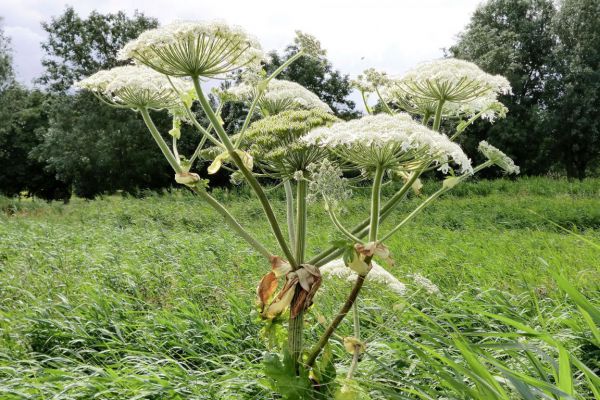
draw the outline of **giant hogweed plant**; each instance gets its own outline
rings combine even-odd
[[[120,59],[133,61],[131,65],[98,72],[78,83],[78,87],[90,90],[103,102],[115,107],[131,109],[141,115],[150,133],[173,170],[175,182],[187,187],[217,211],[231,228],[265,259],[266,274],[258,281],[257,305],[267,331],[275,325],[287,326],[287,339],[280,343],[282,356],[266,356],[266,372],[275,390],[287,398],[327,398],[335,395],[341,398],[352,398],[354,390],[351,383],[366,345],[360,338],[360,322],[356,301],[366,281],[385,282],[401,289],[401,283],[373,260],[379,259],[392,269],[394,257],[385,242],[437,198],[481,170],[496,165],[511,173],[518,173],[518,167],[502,152],[483,141],[479,148],[488,160],[475,167],[455,140],[478,118],[492,120],[505,114],[506,108],[496,100],[499,93],[509,93],[510,87],[505,78],[486,74],[473,64],[461,60],[446,59],[423,64],[397,78],[368,69],[354,84],[363,96],[368,115],[348,122],[337,119],[327,105],[305,88],[295,83],[276,79],[279,73],[300,57],[319,56],[323,52],[314,37],[297,32],[300,51],[269,76],[260,69],[264,55],[258,42],[241,29],[221,23],[179,22],[145,32],[121,49]],[[199,158],[209,159],[208,175],[224,168],[232,171],[232,180],[247,183],[258,198],[275,240],[276,248],[260,242],[208,191],[207,182],[191,169]],[[304,344],[304,321],[322,281],[321,272],[333,264],[355,276],[352,287],[337,314],[332,317],[316,343]],[[307,205],[309,201],[321,201],[341,239],[317,255],[307,247]],[[433,169],[446,176],[438,190],[425,199],[394,226],[384,228],[383,222],[392,215],[411,188],[418,191],[420,175]],[[336,379],[327,346],[329,339],[352,308],[355,335],[344,339],[350,365],[346,376]],[[339,217],[340,208],[352,193],[350,183],[360,181],[371,190],[369,213],[360,224],[348,228]],[[222,105],[230,101],[246,101],[248,113],[239,131],[232,135],[226,134],[220,114]],[[287,211],[285,216],[276,215],[264,185],[264,178],[279,181],[285,188]],[[217,92],[217,107],[208,99],[205,82],[209,79],[224,78],[233,72],[243,77],[242,83],[230,89]],[[187,156],[179,153],[177,146],[183,122],[198,130],[200,137],[195,153]],[[155,110],[168,110],[173,117],[173,127],[169,132],[172,143],[168,144],[155,126],[151,114]],[[398,177],[404,180],[403,186],[387,199],[382,198],[382,184]],[[367,102],[368,96],[376,96],[384,112],[375,115]],[[198,105],[211,123],[207,126],[200,125],[192,109]],[[439,131],[442,120],[454,122],[455,130],[447,135]]]

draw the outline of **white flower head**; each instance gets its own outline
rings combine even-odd
[[[505,77],[486,73],[473,63],[458,59],[448,58],[423,63],[410,70],[401,77],[392,79],[384,91],[384,100],[389,101],[396,101],[405,108],[410,108],[410,103],[430,113],[434,110],[435,104],[440,101],[444,101],[443,112],[444,116],[472,116],[482,111],[482,118],[492,120],[499,116],[505,116],[506,108],[499,103],[497,99],[498,95],[513,93],[510,84]]]
[[[177,21],[161,27],[143,32],[138,38],[128,43],[119,53],[119,60],[133,59],[137,62],[148,66],[162,73],[172,76],[191,76],[211,78],[218,77],[240,68],[261,69],[261,61],[264,57],[259,43],[241,28],[236,26],[231,26],[219,21],[208,22],[190,21]]]
[[[366,282],[371,282],[386,287],[393,292],[401,296],[405,294],[406,290],[406,285],[399,280],[374,261],[371,262],[372,268],[366,276]],[[354,282],[357,278],[357,274],[345,265],[344,261],[341,259],[336,259],[324,265],[320,268],[321,276],[325,278],[337,278],[344,279],[350,282]]]
[[[481,141],[478,147],[479,151],[489,160],[504,170],[507,174],[520,174],[520,168],[515,164],[513,160],[500,150],[495,147],[491,145],[486,141]]]
[[[400,113],[395,115],[384,114],[370,115],[354,120],[336,123],[328,127],[321,127],[314,129],[301,139],[307,143],[330,148],[342,157],[361,168],[370,169],[378,165],[382,165],[387,168],[399,167],[409,170],[421,161],[428,160],[438,165],[440,170],[445,173],[449,172],[449,165],[451,161],[459,165],[463,173],[471,173],[472,169],[470,160],[459,146],[444,135],[434,131],[415,121],[407,113]]]
[[[110,103],[135,108],[149,108],[158,109],[178,107],[181,103],[178,92],[183,93],[188,91],[191,87],[190,83],[180,78],[171,78],[171,83],[166,76],[144,66],[129,65],[131,66],[116,67],[109,70],[102,70],[76,83],[76,87],[89,90],[102,97]]]
[[[331,113],[331,109],[327,104],[320,100],[318,96],[301,85],[292,81],[272,79],[269,83],[266,89],[262,94],[258,101],[258,107],[264,115],[274,115],[286,110],[301,109],[307,110],[316,109]],[[249,102],[253,100],[257,94],[256,86],[249,83],[243,83],[226,91],[226,98],[240,101]]]

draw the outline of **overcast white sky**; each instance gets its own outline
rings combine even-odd
[[[279,0],[147,0],[143,1],[125,0],[0,0],[0,14],[3,18],[4,31],[11,37],[16,71],[21,82],[28,84],[41,73],[40,60],[43,54],[39,44],[45,37],[40,23],[62,13],[67,4],[72,5],[80,15],[87,16],[93,9],[103,13],[124,10],[131,15],[136,9],[165,23],[177,19],[222,19],[230,23],[241,25],[260,40],[264,49],[283,49],[293,38],[296,29],[315,35],[320,40],[335,68],[354,76],[370,66],[395,74],[402,72],[419,62],[441,57],[443,48],[453,44],[456,36],[466,25],[480,0]]]

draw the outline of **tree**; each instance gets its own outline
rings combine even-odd
[[[562,162],[569,177],[584,178],[588,169],[600,160],[600,0],[563,0],[553,23],[556,40],[553,68],[555,72],[551,78],[548,87],[548,121],[552,137],[551,155]]]
[[[1,25],[2,19],[0,16],[0,93],[13,83],[14,79],[14,74],[12,66],[12,57],[10,45],[10,39],[5,35],[4,31]]]
[[[46,70],[38,81],[45,85],[53,92],[63,92],[71,88],[73,83],[100,70],[110,68],[127,63],[117,60],[117,53],[127,42],[137,37],[141,32],[158,26],[157,19],[148,17],[136,11],[131,19],[122,11],[112,14],[101,14],[94,11],[85,19],[81,18],[72,7],[67,7],[62,15],[51,18],[50,22],[41,24],[48,35],[47,41],[41,44],[47,56],[41,61]]]
[[[50,104],[52,117],[43,142],[33,152],[40,161],[47,161],[49,169],[71,185],[77,195],[90,198],[102,193],[122,190],[135,194],[140,188],[159,189],[170,185],[172,179],[161,155],[155,148],[140,117],[128,111],[115,109],[101,103],[89,93],[77,92],[73,94],[68,91],[74,82],[103,69],[107,69],[123,64],[116,59],[117,51],[130,40],[134,39],[143,31],[157,26],[157,20],[136,12],[131,18],[122,12],[107,14],[92,12],[88,18],[82,20],[70,6],[64,13],[42,26],[48,33],[48,40],[41,46],[48,52],[43,62],[46,70],[40,79],[53,94]],[[170,128],[170,121],[165,112],[156,116],[157,125],[165,132]]]
[[[321,100],[328,104],[338,117],[347,119],[357,117],[358,113],[355,109],[355,103],[347,98],[351,91],[350,80],[348,74],[343,74],[338,70],[334,70],[330,61],[323,55],[317,59],[312,57],[301,57],[283,71],[278,78],[293,81],[299,83],[319,96]],[[266,67],[267,73],[271,73],[299,51],[298,36],[292,44],[288,45],[282,55],[274,51],[269,52],[270,60]]]
[[[552,30],[552,20],[555,10],[552,0],[491,0],[478,7],[466,29],[459,35],[457,43],[449,49],[449,55],[474,62],[488,73],[505,75],[509,80],[513,89],[513,96],[503,96],[500,100],[510,109],[507,118],[492,125],[480,123],[472,130],[472,134],[463,140],[470,151],[474,150],[478,141],[484,139],[504,149],[521,166],[524,173],[537,174],[546,172],[552,164],[548,155],[550,137],[548,129],[543,123],[546,109],[546,83],[551,73],[552,51],[554,42]]]

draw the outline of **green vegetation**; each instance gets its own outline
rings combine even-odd
[[[269,382],[264,379],[262,359],[269,353],[254,306],[254,288],[269,267],[221,222],[216,212],[183,189],[167,195],[148,194],[143,200],[114,196],[92,201],[76,199],[67,204],[0,198],[0,398],[120,399],[140,398],[273,399]],[[389,244],[397,263],[390,271],[409,287],[405,297],[367,283],[360,301],[362,336],[369,341],[356,379],[371,398],[480,398],[527,398],[529,389],[523,381],[557,394],[553,397],[593,398],[593,390],[600,386],[590,371],[600,369],[599,337],[597,328],[600,269],[600,179],[575,182],[536,178],[465,183],[406,226]],[[213,191],[261,241],[267,241],[269,230],[258,203],[244,188],[233,192]],[[318,293],[313,311],[307,314],[308,333],[314,341],[324,328],[316,321],[319,315],[333,315],[351,284],[327,279]],[[325,211],[314,206],[309,211],[309,248],[318,250],[337,237],[328,228]],[[334,337],[329,351],[342,374],[349,360],[340,337]],[[406,276],[419,272],[439,286],[441,295],[428,295]],[[350,201],[343,219],[351,225],[366,202],[358,195]],[[270,191],[278,216],[286,215],[282,189]],[[350,319],[341,324],[340,336],[352,334]],[[513,381],[514,389],[490,376],[495,375]],[[413,209],[418,199],[410,198],[402,209]],[[433,184],[425,183],[424,192],[433,192]],[[386,224],[400,221],[401,211]],[[577,233],[569,234],[554,223]],[[568,288],[561,275],[575,288]]]

